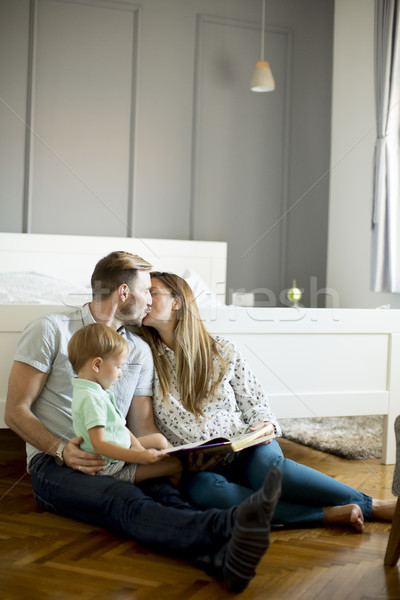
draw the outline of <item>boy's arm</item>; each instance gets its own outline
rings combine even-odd
[[[138,438],[133,435],[129,430],[131,442],[131,449],[139,450],[150,449],[164,449],[170,447],[169,443],[164,436],[160,433],[152,434]]]
[[[28,442],[41,451],[53,456],[63,440],[50,432],[32,412],[31,407],[40,394],[46,381],[47,374],[25,363],[15,361],[12,367],[9,380],[6,404],[5,420],[8,426],[18,434],[24,441]],[[80,450],[80,444],[83,438],[74,438],[68,442],[63,451],[63,458],[66,464],[72,468],[79,469],[88,474],[94,474],[99,471],[104,463],[98,456]]]
[[[130,463],[147,464],[157,462],[166,456],[165,454],[157,450],[153,449],[149,450],[137,448],[125,448],[106,440],[105,433],[105,428],[102,426],[96,426],[89,429],[88,431],[91,443],[96,453],[103,455],[115,460],[118,460]]]

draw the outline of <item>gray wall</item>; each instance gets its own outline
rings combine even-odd
[[[249,92],[249,82],[260,53],[261,0],[144,0],[138,1],[84,0],[0,0],[0,230],[9,231],[221,240],[228,241],[228,286],[231,290],[269,288],[272,294],[257,296],[274,304],[282,289],[290,286],[293,278],[305,289],[305,304],[310,303],[310,278],[316,278],[317,287],[325,287],[333,20],[333,0],[267,0],[266,54],[276,79],[276,91],[267,95]]]

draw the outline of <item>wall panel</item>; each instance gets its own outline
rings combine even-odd
[[[23,220],[24,172],[26,103],[28,59],[29,15],[29,0],[1,0],[0,5],[0,231],[22,232]]]
[[[250,81],[255,63],[260,54],[260,29],[243,22],[201,16],[198,20],[195,81],[194,149],[192,212],[193,235],[198,239],[228,240],[228,278],[231,288],[253,290],[257,288],[268,288],[275,299],[284,285],[285,249],[285,214],[287,202],[286,185],[288,166],[289,95],[290,69],[290,32],[284,29],[268,28],[266,32],[267,55],[276,80],[276,90],[272,93],[255,93],[250,91]]]
[[[304,290],[304,303],[309,306],[311,276],[324,289],[329,187],[330,105],[334,0],[267,0],[266,54],[278,84],[273,94],[255,94],[248,90],[252,72],[260,53],[261,0],[0,0],[0,230],[183,239],[191,237],[229,241],[228,288],[249,290],[269,288],[275,297],[295,279]]]
[[[30,187],[26,199],[29,209],[28,230],[39,233],[59,233],[127,235],[129,231],[129,217],[131,206],[131,170],[133,166],[131,128],[133,112],[135,28],[135,12],[126,5],[104,2],[91,4],[48,0],[36,0],[32,70],[32,133],[30,137]]]

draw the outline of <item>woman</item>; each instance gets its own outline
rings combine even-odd
[[[152,310],[143,321],[142,334],[152,349],[156,370],[153,393],[154,409],[157,426],[173,445],[201,441],[222,435],[231,436],[258,429],[266,423],[280,436],[280,427],[269,406],[266,396],[246,362],[234,344],[220,337],[211,337],[202,323],[192,291],[185,281],[175,274],[156,272],[151,274]],[[364,528],[364,518],[392,520],[396,500],[385,501],[374,499],[320,472],[285,458],[277,441],[244,450],[217,464],[206,463],[211,470],[188,474],[185,482],[187,495],[192,503],[201,508],[215,507],[224,508],[238,504],[260,487],[266,475],[274,465],[282,470],[282,493],[273,518],[273,524],[296,525],[319,525],[323,523],[350,524],[360,533]]]

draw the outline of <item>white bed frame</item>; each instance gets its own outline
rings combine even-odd
[[[389,465],[395,462],[394,419],[400,412],[400,310],[354,309],[254,308],[227,306],[218,307],[214,303],[200,311],[209,332],[229,337],[239,345],[268,394],[273,410],[279,418],[326,416],[384,415],[383,451],[382,462]],[[225,297],[226,243],[171,240],[143,240],[128,238],[104,238],[96,237],[0,233],[0,271],[34,271],[84,285],[88,284],[92,270],[98,259],[113,250],[123,249],[143,256],[157,268],[182,274],[187,267],[195,270],[223,302]],[[8,377],[17,340],[23,328],[33,319],[48,312],[60,310],[61,306],[27,305],[0,305],[0,427],[4,427],[4,409]]]

